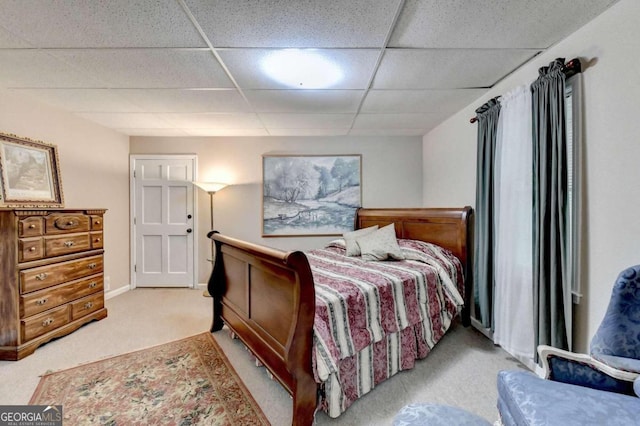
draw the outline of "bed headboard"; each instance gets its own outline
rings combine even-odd
[[[376,225],[381,227],[394,222],[397,238],[420,240],[433,243],[441,246],[449,250],[459,258],[463,264],[465,280],[465,311],[462,316],[465,326],[469,318],[473,279],[472,275],[473,219],[473,211],[470,206],[459,208],[358,208],[355,218],[355,228],[358,229]]]

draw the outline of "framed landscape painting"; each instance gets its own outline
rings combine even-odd
[[[356,209],[361,206],[361,155],[263,155],[263,199],[262,232],[264,237],[300,236],[313,235],[340,235],[353,229]]]
[[[63,207],[63,196],[61,187],[59,162],[56,146],[42,142],[7,134],[0,133],[0,205],[8,207]]]

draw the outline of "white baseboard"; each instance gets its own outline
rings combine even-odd
[[[487,328],[484,327],[480,321],[473,317],[471,317],[471,326],[481,333],[490,340],[493,341],[493,333],[491,329]]]
[[[114,290],[106,292],[105,295],[105,300],[108,299],[118,296],[132,289],[130,285],[128,286],[124,286]],[[207,290],[207,283],[198,283],[195,288],[195,290],[203,291],[203,292]]]
[[[130,290],[131,286],[130,285],[126,285],[117,289],[109,291],[105,293],[105,299],[109,299],[115,297],[124,293]]]

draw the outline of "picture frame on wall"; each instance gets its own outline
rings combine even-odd
[[[352,155],[263,155],[262,216],[262,237],[321,236],[341,235],[346,232],[353,230],[356,210],[362,205],[362,156],[358,154]]]
[[[0,133],[0,206],[9,207],[64,207],[64,202],[60,174],[60,169],[58,153],[55,145],[10,134]]]

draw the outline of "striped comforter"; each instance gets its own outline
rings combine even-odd
[[[400,371],[413,368],[416,359],[424,358],[445,333],[463,303],[463,276],[461,263],[452,253],[438,246],[420,241],[399,239],[398,242],[407,260],[399,261],[367,262],[358,257],[346,257],[342,240],[336,240],[324,249],[306,252],[312,270],[316,293],[313,360],[316,380],[324,390],[321,407],[330,417],[337,417],[349,407],[356,399],[372,390],[376,385]]]

